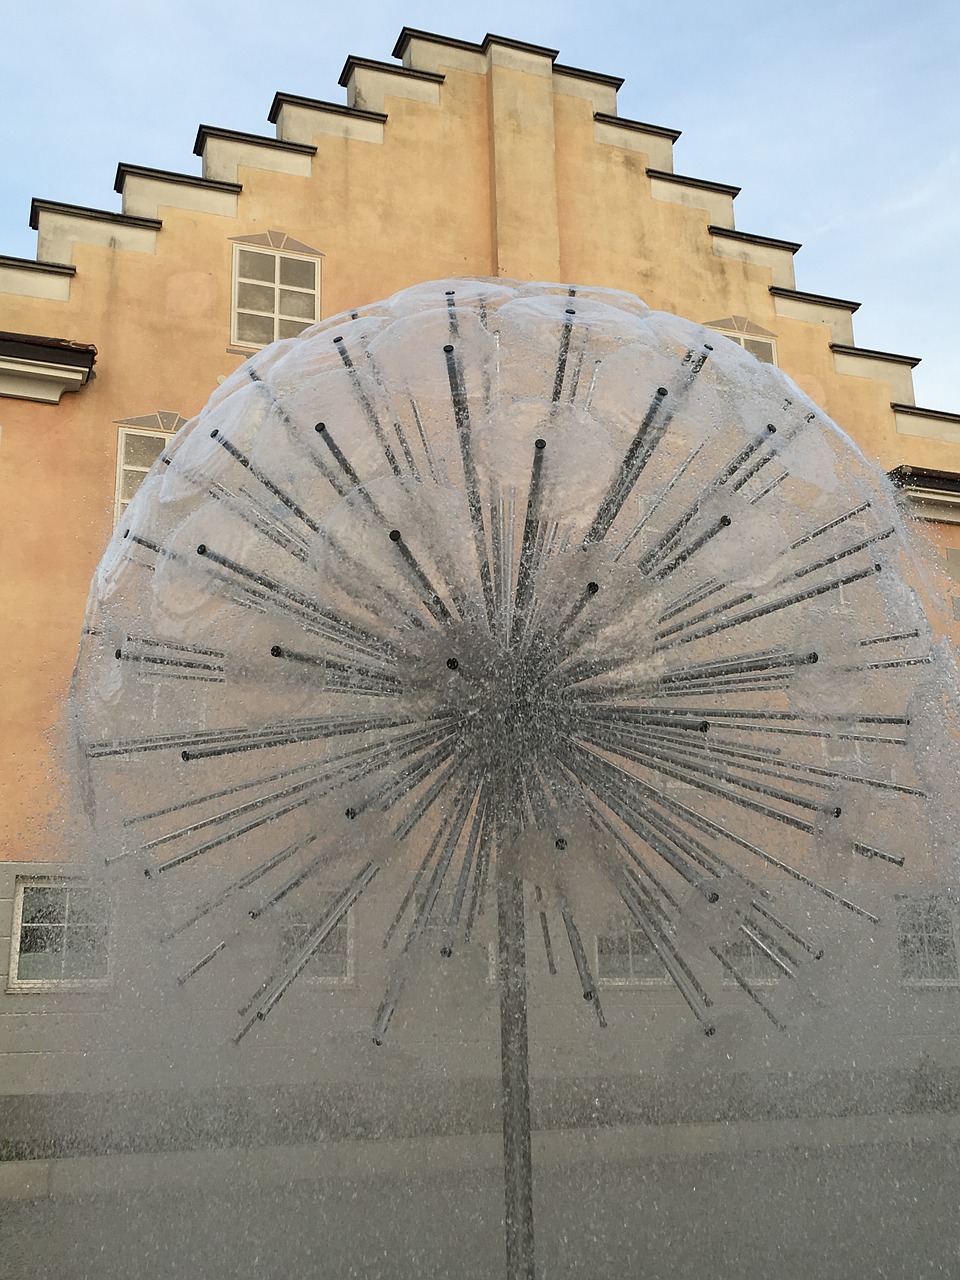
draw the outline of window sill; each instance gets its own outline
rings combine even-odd
[[[21,995],[57,993],[68,994],[103,991],[111,987],[111,978],[103,979],[53,980],[39,980],[33,981],[13,979],[9,980],[4,989],[4,993],[10,995]]]

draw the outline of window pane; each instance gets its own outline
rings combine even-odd
[[[273,254],[265,254],[242,249],[239,253],[239,276],[244,279],[249,279],[274,282],[275,278],[276,260]]]
[[[281,320],[278,323],[278,338],[286,338],[296,336],[309,326],[311,322],[307,321]]]
[[[259,284],[253,284],[239,283],[238,288],[238,306],[243,309],[273,313],[276,305],[275,291],[273,287]]]
[[[647,981],[663,981],[667,975],[664,965],[647,936],[637,929],[629,934],[631,952],[632,972],[635,979]]]
[[[273,325],[273,320],[268,317],[250,315],[242,312],[238,312],[237,323],[237,333],[238,341],[261,346],[272,342],[274,338]]]
[[[81,925],[66,928],[62,978],[71,980],[101,978],[107,975],[107,957],[106,930],[102,923],[95,925]]]
[[[134,466],[149,469],[162,452],[167,442],[165,437],[156,435],[125,433],[123,439],[123,466]]]
[[[631,978],[629,945],[626,933],[611,936],[597,936],[598,979],[626,981]]]
[[[20,954],[33,954],[44,952],[59,955],[63,948],[64,927],[59,925],[31,925],[22,927],[20,942]]]
[[[130,501],[145,478],[147,473],[143,471],[129,470],[125,469],[122,473],[121,480],[121,501],[126,504]]]
[[[952,912],[948,907],[935,901],[901,903],[899,913],[901,970],[904,980],[917,982],[956,981],[958,977],[957,953]]]
[[[284,257],[280,258],[280,283],[307,289],[314,290],[316,281],[316,270],[315,263],[309,260]]]
[[[773,353],[773,346],[769,341],[747,337],[743,339],[743,345],[746,350],[752,354],[759,360],[766,363],[774,364]]]
[[[70,926],[91,925],[102,927],[107,918],[106,902],[99,890],[91,888],[77,888],[71,887],[68,892],[67,921]]]
[[[315,952],[304,972],[307,977],[344,980],[348,975],[348,927],[346,917],[336,926]],[[301,920],[291,920],[286,923],[283,930],[283,958],[285,963],[291,962],[299,951],[309,940],[313,927]]]
[[[59,980],[62,970],[62,958],[65,930],[59,926],[39,926],[29,925],[21,929],[17,976],[22,981]]]
[[[26,954],[22,952],[19,958],[17,973],[17,981],[56,981],[60,979],[62,968],[62,958],[59,952],[40,951],[40,952]]]
[[[313,293],[301,293],[281,288],[279,311],[281,315],[288,317],[299,317],[313,321],[315,317],[315,299]]]
[[[34,923],[63,923],[66,915],[66,888],[51,886],[34,886],[24,886],[23,892],[21,921],[23,925]]]

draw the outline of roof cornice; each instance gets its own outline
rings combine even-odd
[[[218,139],[312,156],[316,154],[317,147],[307,144],[289,142],[265,136],[252,134],[201,124],[198,129],[193,150],[195,155],[202,155],[206,141],[210,139]]]
[[[214,190],[232,194],[237,194],[242,191],[242,185],[203,177],[196,175],[187,175],[169,171],[130,164],[122,162],[118,164],[115,179],[114,190],[122,194],[126,178],[131,177],[140,177],[210,190]]]
[[[714,225],[710,225],[707,229],[712,236],[731,239],[760,246],[783,250],[794,254],[802,248],[802,243],[788,241],[777,238],[760,235]]]
[[[371,59],[350,55],[346,59],[338,81],[342,87],[347,87],[350,77],[356,69],[366,69],[410,79],[414,79],[441,85],[446,77],[439,73],[417,70]]]
[[[742,191],[740,187],[680,174],[650,168],[646,170],[648,177],[693,188],[712,191],[735,197]]]
[[[376,123],[385,123],[389,117],[384,113],[371,111],[284,92],[276,92],[268,116],[268,121],[274,124],[278,121],[281,109],[285,105],[296,106],[325,113]]]
[[[768,290],[772,296],[846,310],[852,313],[860,309],[861,303],[829,296],[811,293],[779,286],[771,285]]]
[[[34,197],[31,203],[30,219],[29,226],[36,231],[39,227],[39,218],[42,213],[58,214],[96,221],[107,221],[130,227],[136,227],[151,230],[161,230],[162,224],[161,220],[68,204]]]

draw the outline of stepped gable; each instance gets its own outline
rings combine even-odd
[[[564,104],[586,104],[592,120],[594,152],[616,151],[645,160],[641,178],[632,166],[638,203],[671,204],[694,215],[694,221],[681,217],[683,248],[703,274],[706,256],[769,272],[770,319],[816,325],[835,372],[843,377],[879,381],[890,386],[893,431],[914,438],[955,443],[958,435],[950,414],[915,407],[910,373],[917,359],[857,348],[851,319],[859,304],[797,289],[792,262],[800,244],[735,228],[735,185],[674,172],[673,149],[681,135],[679,130],[619,117],[616,100],[623,78],[560,63],[558,50],[489,33],[477,43],[404,26],[387,63],[355,54],[347,57],[338,81],[348,100],[343,104],[277,91],[267,115],[276,136],[264,136],[201,124],[193,147],[202,164],[202,174],[179,173],[120,162],[113,187],[122,199],[122,210],[94,209],[38,198],[31,203],[30,224],[38,233],[36,261],[0,255],[0,293],[44,303],[70,303],[79,268],[75,260],[78,245],[121,254],[158,255],[158,239],[165,234],[160,209],[248,221],[241,171],[316,182],[323,144],[334,138],[351,147],[390,147],[390,104],[405,103],[404,112],[443,112],[449,78],[481,75],[490,82],[523,74],[544,84],[544,151],[531,171],[529,190],[506,180],[506,167],[523,157],[510,153],[510,140],[497,134],[498,95],[495,86],[489,93],[493,124],[493,217],[497,242],[489,274],[539,274],[563,276],[565,230],[548,211],[557,206],[564,149],[556,134]],[[661,298],[650,297],[650,269],[620,283],[660,306]],[[534,206],[542,211],[535,238],[524,228]],[[319,229],[301,228],[303,239],[320,240]],[[704,311],[690,318],[703,319],[712,309],[706,297]]]

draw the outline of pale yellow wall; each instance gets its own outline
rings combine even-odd
[[[502,275],[608,286],[636,292],[652,306],[702,321],[740,313],[776,334],[780,365],[886,469],[901,463],[959,471],[960,445],[898,432],[890,405],[904,390],[881,380],[837,373],[829,324],[785,317],[770,293],[774,268],[715,251],[710,223],[732,224],[732,197],[657,181],[653,196],[647,166],[664,169],[666,141],[658,137],[655,162],[636,149],[641,133],[624,131],[623,145],[597,141],[593,112],[600,93],[606,111],[613,89],[570,74],[552,75],[550,54],[493,41],[473,51],[415,40],[406,51],[409,65],[445,76],[439,87],[393,75],[354,66],[349,85],[359,104],[367,87],[388,118],[382,127],[367,124],[359,137],[346,116],[326,115],[309,141],[316,155],[246,146],[236,175],[244,190],[235,198],[176,187],[167,206],[157,185],[159,232],[45,215],[40,238],[53,235],[78,268],[67,295],[38,297],[36,287],[0,294],[3,329],[94,343],[100,349],[94,381],[56,407],[0,398],[0,508],[3,574],[0,584],[0,634],[5,652],[0,857],[22,860],[56,858],[57,757],[55,745],[90,579],[111,530],[118,420],[165,409],[191,417],[244,356],[230,352],[231,238],[281,230],[324,253],[322,315],[364,305],[417,282],[456,275]],[[960,525],[935,529],[943,545],[960,545]],[[298,112],[296,141],[303,145],[311,111]],[[17,289],[17,272],[4,271],[0,286]],[[822,313],[846,325],[846,312]]]

